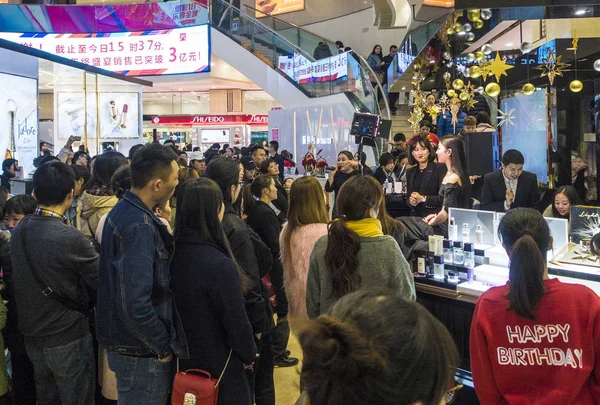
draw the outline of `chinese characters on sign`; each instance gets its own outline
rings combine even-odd
[[[165,30],[101,34],[36,34],[0,33],[1,38],[86,64],[130,76],[177,74],[197,72],[205,72],[210,70],[210,53],[208,25]]]
[[[293,57],[279,56],[279,69],[298,83],[318,82],[331,81],[347,76],[348,64],[347,59],[349,53],[342,53],[331,57],[312,62],[301,55],[297,54]]]

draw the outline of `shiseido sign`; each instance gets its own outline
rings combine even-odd
[[[181,125],[185,126],[200,125],[221,125],[225,126],[238,125],[268,125],[268,115],[248,115],[184,115],[162,116],[152,116],[152,123],[158,125]]]

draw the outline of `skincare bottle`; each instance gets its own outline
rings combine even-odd
[[[474,280],[474,269],[472,267],[468,267],[467,270],[467,281],[469,282],[473,282]]]
[[[477,225],[475,234],[476,236],[476,243],[479,244],[483,244],[484,234],[483,228],[481,225]]]
[[[452,264],[453,262],[453,244],[452,240],[445,239],[444,241],[443,239],[443,254],[444,262],[448,264]]]
[[[443,279],[445,274],[444,273],[444,257],[442,256],[434,256],[434,278],[439,279]]]
[[[420,277],[421,276],[425,276],[426,274],[426,267],[425,258],[423,255],[419,255],[417,258],[417,271]]]
[[[460,281],[459,278],[458,273],[453,271],[450,271],[448,274],[448,282],[451,283],[457,283]]]
[[[467,223],[463,223],[462,230],[462,239],[463,243],[467,243],[470,242],[470,225]]]
[[[456,265],[463,265],[464,261],[464,257],[463,242],[457,241],[454,242],[453,253],[453,263]]]
[[[472,243],[465,243],[464,246],[464,265],[469,268],[474,268],[475,266],[475,251],[474,244]]]
[[[454,217],[451,217],[449,221],[448,230],[448,239],[451,240],[457,240],[458,238],[458,232],[456,223]]]
[[[434,252],[428,252],[427,254],[426,263],[426,267],[427,277],[430,278],[434,277]]]

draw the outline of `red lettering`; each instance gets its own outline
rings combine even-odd
[[[81,53],[86,53],[86,45],[79,45],[78,48],[78,52]]]

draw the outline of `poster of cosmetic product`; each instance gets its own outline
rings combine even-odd
[[[57,131],[59,139],[67,139],[71,136],[81,137],[84,140],[84,129],[86,121],[85,118],[86,114],[83,102],[84,93],[57,93],[57,108],[55,109],[57,113]],[[88,139],[96,138],[96,106],[95,94],[88,92],[87,99],[87,135]]]
[[[139,97],[138,93],[100,93],[100,135],[102,139],[113,138],[139,138],[141,129],[139,121]]]
[[[10,158],[15,158],[23,168],[23,177],[28,178],[30,173],[34,171],[33,160],[37,157],[38,143],[38,85],[36,79],[28,78],[0,73],[0,149],[3,159]]]

